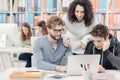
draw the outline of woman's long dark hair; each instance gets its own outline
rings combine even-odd
[[[42,27],[42,35],[47,35],[48,34],[46,24],[46,22],[42,20],[43,21],[38,22],[37,25],[37,26]]]
[[[85,13],[84,17],[85,25],[87,26],[91,25],[93,17],[93,10],[91,2],[88,0],[75,0],[69,5],[68,12],[68,19],[71,23],[76,22],[78,21],[76,16],[75,15],[75,9],[77,5],[83,6],[84,10],[84,15]]]

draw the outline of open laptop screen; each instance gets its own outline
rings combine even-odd
[[[91,73],[97,73],[98,71],[99,62],[100,58],[100,55],[71,55],[69,56],[68,57],[68,63],[67,68],[68,66],[67,73],[69,75],[81,75],[82,73],[83,68],[81,68],[81,63],[84,67],[84,65],[88,66],[89,64],[89,69]],[[88,67],[85,68],[88,69]]]

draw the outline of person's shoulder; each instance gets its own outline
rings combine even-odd
[[[91,22],[91,25],[89,25],[90,32],[93,28],[94,27],[98,24],[98,22],[94,17]]]
[[[118,41],[114,44],[119,47],[120,47],[120,41]]]
[[[87,44],[87,46],[93,46],[94,45],[93,41],[89,41]]]
[[[63,38],[60,38],[59,40],[59,44],[64,45],[63,42]]]
[[[65,15],[61,18],[65,21],[69,19],[68,18],[67,14],[63,14]]]
[[[45,41],[47,38],[47,36],[41,36],[36,39],[36,43],[41,43],[45,42]]]
[[[63,42],[63,38],[60,38],[60,42]]]
[[[96,18],[94,16],[92,19],[92,25],[94,25],[94,26],[98,24],[98,22]]]

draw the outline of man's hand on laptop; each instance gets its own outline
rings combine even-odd
[[[98,72],[101,73],[105,72],[105,68],[100,65],[99,64]]]
[[[67,71],[67,67],[65,66],[56,66],[56,71],[65,72]]]

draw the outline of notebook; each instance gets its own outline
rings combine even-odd
[[[39,78],[40,79],[45,73],[43,71],[35,70],[36,71],[28,70],[29,71],[23,70],[14,70],[9,76],[9,78],[14,79],[14,78],[18,79],[21,78],[21,80],[24,79],[29,78],[33,78],[31,79],[35,78]]]
[[[67,71],[67,75],[82,75],[82,70],[85,69],[83,70],[88,69],[90,69],[88,70],[92,73],[97,73],[98,71],[99,61],[100,59],[100,55],[70,55],[69,57],[68,55],[68,60],[67,69],[68,67]],[[89,67],[87,66],[89,63]],[[83,65],[82,67],[80,66]]]

